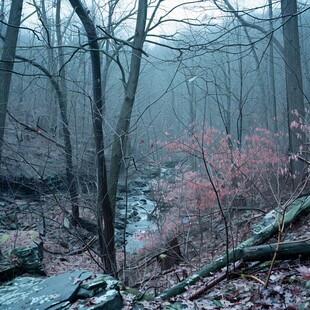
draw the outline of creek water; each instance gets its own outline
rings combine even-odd
[[[152,220],[152,213],[156,207],[156,203],[150,199],[150,187],[147,182],[148,181],[138,178],[130,181],[128,185],[128,189],[119,193],[117,205],[116,226],[116,238],[118,246],[124,246],[124,230],[126,231],[125,236],[126,252],[130,253],[134,253],[147,244],[147,241],[141,239],[146,232],[156,232],[157,228],[156,224]],[[136,237],[140,235],[140,239]]]

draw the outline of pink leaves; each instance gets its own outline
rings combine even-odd
[[[290,129],[293,130],[291,129],[295,129],[299,127],[299,124],[294,120],[290,125]]]
[[[301,276],[306,280],[310,280],[310,268],[305,266],[301,266],[295,269],[301,274]]]
[[[162,198],[166,202],[172,205],[178,205],[182,202],[187,208],[194,209],[205,209],[215,206],[216,202],[216,198],[203,164],[202,158],[204,158],[212,171],[213,182],[216,186],[221,199],[223,199],[229,204],[232,200],[234,196],[239,194],[244,191],[246,192],[251,185],[252,179],[258,186],[263,186],[268,183],[264,179],[269,178],[273,171],[287,171],[285,157],[279,154],[276,143],[269,130],[262,128],[255,129],[253,134],[245,136],[243,144],[240,146],[237,141],[232,141],[230,136],[225,134],[218,130],[212,128],[208,128],[204,131],[199,132],[194,135],[189,136],[187,132],[179,139],[174,140],[166,144],[166,150],[176,156],[176,151],[181,152],[182,157],[195,155],[196,167],[195,171],[189,166],[176,170],[177,176],[173,183],[166,180],[161,181],[161,188],[166,188],[166,193]]]
[[[292,114],[298,117],[299,115],[298,110],[297,109],[293,109],[291,112]]]
[[[236,201],[236,197],[242,196],[245,202],[249,196],[252,200],[257,193],[261,193],[268,189],[278,175],[287,173],[287,158],[280,151],[275,139],[268,129],[260,128],[253,130],[253,134],[245,136],[241,144],[230,136],[216,129],[209,128],[191,135],[187,132],[177,139],[169,136],[170,142],[159,142],[167,151],[169,157],[175,161],[181,160],[182,164],[173,170],[173,178],[163,178],[153,185],[153,195],[160,203],[168,205],[160,223],[162,235],[176,234],[178,230],[194,225],[200,225],[199,217],[203,216],[211,209],[218,206],[219,200],[226,207],[230,207]],[[212,180],[210,180],[206,170],[205,163],[209,168]],[[186,166],[184,163],[184,158],[188,158]],[[216,191],[212,186],[215,185]]]

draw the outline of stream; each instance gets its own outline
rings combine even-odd
[[[126,230],[126,236],[125,240],[126,248],[126,252],[134,254],[147,243],[136,238],[136,235],[142,235],[147,231],[157,231],[157,226],[152,220],[151,215],[156,206],[155,202],[151,200],[150,189],[150,182],[153,178],[147,178],[135,177],[128,180],[127,186],[120,184],[117,199],[117,205],[115,229],[115,239],[117,247],[124,249],[124,230]],[[18,179],[10,182],[6,180],[2,182],[0,192],[0,231],[13,230],[22,230],[33,229],[42,230],[42,220],[41,216],[42,204],[46,204],[49,198],[54,196],[49,194],[47,188],[46,192],[39,186],[43,184],[34,184],[27,179]],[[64,188],[59,188],[60,192],[64,191]],[[32,216],[32,212],[37,215]],[[18,222],[15,221],[19,218]]]
[[[126,252],[130,253],[134,253],[148,243],[146,242],[135,238],[135,235],[142,235],[147,231],[156,231],[158,226],[150,219],[152,218],[151,214],[154,210],[156,206],[155,202],[151,200],[149,196],[150,190],[147,180],[138,177],[128,182],[127,191],[123,188],[120,189],[117,199],[116,229],[116,240],[117,246],[123,246],[123,233],[126,228]],[[126,215],[127,211],[127,220],[125,226]]]

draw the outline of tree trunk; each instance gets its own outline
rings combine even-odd
[[[125,96],[116,128],[114,140],[112,147],[111,165],[109,173],[109,192],[111,203],[113,207],[113,211],[115,216],[115,207],[117,187],[122,164],[125,154],[125,150],[124,146],[126,142],[126,139],[129,133],[130,123],[131,116],[140,74],[140,68],[142,56],[142,50],[146,35],[145,31],[147,12],[147,1],[143,0],[139,0],[138,12],[135,32],[131,60],[129,78],[125,90]]]
[[[310,258],[310,242],[301,242],[291,243],[287,242],[280,245],[278,250],[276,258],[277,260],[300,259],[304,260]],[[240,255],[243,261],[269,261],[273,259],[274,254],[276,250],[277,244],[271,244],[267,245],[263,245],[250,247],[245,248],[241,250]]]
[[[60,112],[62,121],[62,127],[64,138],[65,149],[66,163],[66,176],[68,185],[68,189],[70,196],[72,208],[72,223],[74,226],[77,225],[79,217],[78,192],[77,178],[74,176],[73,167],[73,160],[72,149],[71,136],[69,128],[69,122],[67,114],[67,95],[66,74],[64,64],[65,64],[62,43],[60,11],[61,9],[61,0],[57,0],[56,7],[56,30],[58,49],[58,54],[59,68],[61,68],[59,74],[59,84],[62,95],[59,101]]]
[[[277,107],[276,90],[275,81],[275,77],[274,56],[274,44],[272,40],[270,40],[269,51],[270,52],[269,57],[269,72],[270,94],[270,102],[272,106],[273,127],[274,133],[278,133]],[[273,15],[272,0],[268,0],[269,10],[269,30],[271,34],[272,37],[273,35]]]
[[[243,68],[243,64],[242,49],[241,45],[239,47],[239,61],[238,59],[239,65],[239,72],[240,76],[239,87],[238,110],[237,127],[237,139],[239,144],[238,145],[239,149],[241,149],[243,143],[242,138],[243,140],[243,120],[244,104],[245,104],[243,96],[244,75]],[[240,44],[241,44],[241,34],[239,30],[238,33],[238,39],[240,40]]]
[[[301,63],[298,26],[297,9],[297,5],[296,0],[281,0],[281,7],[283,23],[284,57],[285,65],[286,87],[287,108],[287,112],[289,139],[289,153],[296,155],[301,153],[305,140],[305,135],[301,128],[299,119],[305,120],[305,113],[301,67]],[[293,182],[294,188],[297,188],[303,178],[304,163],[301,161],[291,160],[291,172],[295,177]],[[293,126],[293,130],[290,129],[295,122],[298,124],[298,127]]]
[[[0,100],[0,164],[2,161],[2,155],[6,116],[9,97],[9,94],[12,76],[12,72],[14,65],[14,60],[16,52],[16,48],[18,37],[19,30],[21,19],[23,0],[15,0],[11,2],[11,7],[9,19],[7,27],[4,45],[0,65],[0,94],[1,92]]]
[[[37,4],[36,0],[33,0],[33,3],[36,9],[38,17],[42,25],[42,35],[45,42],[47,42],[46,46],[47,60],[47,66],[46,66],[48,70],[53,76],[56,75],[57,68],[55,65],[54,48],[53,50],[54,42],[54,32],[52,29],[51,21],[48,17],[46,6],[46,0],[40,0],[40,5]],[[57,128],[58,122],[58,112],[57,105],[54,99],[53,89],[48,81],[47,82],[45,93],[45,97],[44,99],[48,107],[49,119],[50,120],[49,125],[50,128]],[[55,133],[56,135],[57,131],[56,129]]]
[[[1,0],[1,6],[0,10],[1,18],[2,20],[4,16],[4,0]],[[1,37],[3,35],[2,32],[4,24],[2,23],[0,23],[0,33]]]
[[[97,215],[98,233],[100,252],[101,258],[104,264],[104,269],[105,273],[116,275],[116,259],[114,233],[114,219],[111,205],[108,193],[108,187],[106,171],[106,167],[104,147],[103,124],[103,109],[101,75],[101,65],[98,41],[95,27],[87,12],[79,0],[69,0],[71,4],[81,21],[85,29],[89,41],[92,66],[93,102],[93,122],[96,151],[96,166],[98,191],[97,196]]]

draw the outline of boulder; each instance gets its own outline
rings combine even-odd
[[[0,258],[0,281],[6,281],[24,273],[40,275],[42,276],[46,274],[43,268],[42,261],[42,253],[40,247],[36,246],[29,246],[31,247],[18,248],[8,251],[8,253],[4,253]]]
[[[0,288],[0,309],[13,310],[19,310],[34,309],[43,310],[47,309],[51,310],[66,309],[96,309],[104,310],[113,309],[117,310],[122,308],[123,304],[121,296],[119,292],[119,282],[111,276],[102,274],[94,274],[93,272],[82,270],[74,270],[67,273],[47,278],[23,277],[16,278]]]

